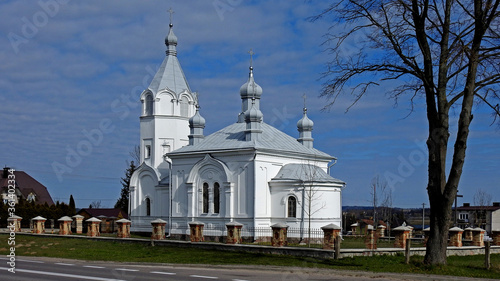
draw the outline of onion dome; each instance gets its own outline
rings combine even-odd
[[[312,131],[314,123],[314,122],[307,117],[307,108],[304,108],[303,117],[297,123],[297,127],[299,131]]]
[[[250,66],[250,70],[249,77],[248,81],[240,87],[240,94],[241,98],[259,98],[259,100],[262,93],[262,88],[254,81],[253,72],[253,68],[254,67]]]
[[[189,126],[192,128],[204,128],[205,126],[205,119],[200,115],[199,111],[199,107],[197,104],[196,108],[196,112],[189,120]]]
[[[248,122],[261,122],[263,118],[263,114],[255,105],[255,99],[252,99],[252,105],[250,109],[245,112],[245,121]]]
[[[171,23],[169,24],[170,28],[169,32],[165,39],[165,44],[167,47],[167,55],[176,55],[177,38],[173,31],[173,24]]]

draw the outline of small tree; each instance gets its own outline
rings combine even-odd
[[[391,219],[392,215],[392,192],[387,183],[383,178],[382,180],[378,174],[372,180],[370,190],[371,188],[371,198],[373,209],[373,219],[374,223],[373,227],[376,228],[378,220],[387,221]]]
[[[72,215],[76,214],[76,208],[75,201],[72,195],[70,195],[69,204],[69,206],[71,214]]]
[[[122,187],[120,197],[117,201],[114,206],[114,208],[120,208],[126,212],[127,214],[128,212],[129,198],[129,194],[130,180],[132,175],[137,168],[135,165],[134,161],[127,162],[128,166],[125,172],[125,177],[122,177],[121,180]]]
[[[101,208],[102,204],[101,205],[101,200],[95,200],[97,201],[93,201],[89,206],[89,208]]]
[[[474,205],[478,207],[479,207],[475,212],[475,225],[478,227],[483,227],[487,224],[486,217],[486,207],[491,205],[492,198],[491,194],[488,193],[482,189],[477,189],[476,192],[473,197]]]
[[[326,202],[319,202],[321,195],[319,192],[319,187],[315,183],[318,177],[318,167],[309,163],[302,165],[302,175],[298,177],[301,178],[301,182],[304,202],[298,201],[298,204],[301,206],[304,213],[307,217],[308,225],[308,247],[310,247],[311,235],[311,222],[313,215],[320,211],[322,209],[326,207]]]

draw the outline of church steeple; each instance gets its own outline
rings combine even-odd
[[[191,142],[195,143],[203,138],[204,119],[195,108],[197,104],[196,97],[196,93],[192,93],[179,61],[176,48],[178,42],[173,30],[172,17],[173,11],[169,9],[170,17],[169,29],[166,38],[165,36],[166,53],[163,57],[163,61],[156,72],[147,89],[145,89],[141,95],[141,101],[143,104],[143,112],[140,118],[141,160],[145,162],[152,167],[160,169],[164,163],[165,159],[165,154],[189,144]]]
[[[178,41],[176,36],[173,31],[172,16],[173,12],[171,8],[169,11],[170,15],[169,31],[165,39],[165,44],[167,48],[165,59],[156,73],[149,87],[148,88],[154,93],[156,93],[167,88],[178,94],[184,91],[192,92],[191,91],[177,57],[177,52],[176,48]]]
[[[314,122],[308,118],[307,113],[307,109],[305,105],[306,97],[304,94],[304,100],[303,117],[297,122],[297,126],[299,133],[299,138],[297,139],[300,143],[309,148],[313,148],[313,142],[312,133]]]

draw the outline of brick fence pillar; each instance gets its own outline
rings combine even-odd
[[[449,242],[449,246],[462,247],[462,237],[463,231],[462,229],[457,227],[454,227],[449,230],[449,237],[450,235]]]
[[[88,225],[87,236],[94,237],[100,236],[100,226],[101,220],[98,219],[94,217],[91,218],[86,220],[86,221]]]
[[[157,219],[150,222],[152,226],[152,232],[151,239],[154,240],[164,240],[165,238],[165,230],[167,222],[161,219]]]
[[[351,232],[353,235],[357,234],[357,230],[359,225],[359,223],[355,223],[351,224]]]
[[[131,221],[123,218],[121,219],[116,221],[118,229],[117,232],[117,237],[120,238],[130,238],[130,231]]]
[[[243,226],[242,224],[235,222],[230,222],[226,224],[227,231],[227,235],[226,244],[238,244],[242,242],[241,235],[241,230]]]
[[[272,230],[272,234],[271,243],[273,247],[279,247],[286,246],[288,245],[287,236],[287,232],[288,226],[285,224],[279,223],[277,223],[271,226]]]
[[[400,226],[395,228],[391,231],[394,233],[395,239],[394,247],[398,248],[402,248],[405,249],[406,247],[406,240],[410,238],[410,229],[404,226]]]
[[[373,249],[377,249],[375,233],[377,233],[372,225],[367,225],[366,231],[365,246],[366,248],[371,250]]]
[[[468,227],[464,229],[463,238],[463,240],[467,240],[472,241],[473,239],[473,232],[472,234],[473,228],[469,227]]]
[[[71,224],[73,220],[69,217],[68,216],[64,216],[59,219],[58,218],[59,226],[59,235],[68,235],[72,234],[71,229]]]
[[[379,225],[377,228],[377,232],[379,237],[385,237],[385,234],[386,226],[382,225]]]
[[[323,249],[334,249],[335,238],[336,239],[338,239],[340,235],[341,227],[335,224],[331,223],[320,228],[323,230],[324,234],[323,245]]]
[[[83,222],[84,216],[78,215],[73,216],[72,217],[75,221],[76,227],[75,225],[75,230],[77,234],[79,234],[83,233]]]
[[[478,227],[479,228],[474,228],[472,231],[473,236],[472,239],[473,242],[472,243],[473,246],[478,246],[483,247],[484,245],[484,238],[485,230],[482,229]]]
[[[492,232],[492,236],[493,242],[491,243],[495,246],[500,246],[500,230],[493,230]]]
[[[14,215],[7,218],[9,231],[14,232],[21,232],[21,223],[22,217],[15,215]]]
[[[45,232],[45,223],[47,219],[40,216],[38,216],[32,219],[34,223],[34,228],[33,233],[38,234],[46,233]]]
[[[191,242],[203,242],[204,240],[203,230],[204,228],[204,223],[196,221],[194,221],[189,223],[190,229],[190,238]]]

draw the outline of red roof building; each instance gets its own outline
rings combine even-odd
[[[9,198],[9,180],[15,180],[15,186],[16,204],[20,200],[24,200],[29,202],[33,202],[33,201],[37,204],[44,204],[53,205],[54,203],[46,187],[42,184],[36,180],[24,171],[15,171],[12,173],[10,172],[10,168],[7,167],[3,169],[0,179],[0,190],[3,201],[6,202]]]

